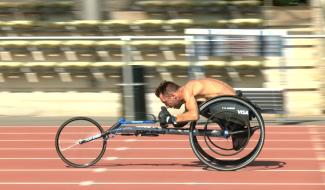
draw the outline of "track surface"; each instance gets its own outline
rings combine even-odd
[[[59,158],[55,150],[54,139],[58,126],[0,126],[0,189],[6,190],[27,189],[37,190],[66,189],[131,189],[154,190],[166,189],[170,190],[183,189],[189,190],[196,189],[204,190],[221,189],[226,190],[235,189],[247,189],[251,190],[258,189],[268,190],[275,189],[298,190],[306,189],[311,190],[325,190],[325,126],[317,125],[282,126],[268,125],[266,129],[266,139],[264,147],[258,158],[250,165],[238,171],[226,172],[211,170],[200,163],[193,153],[187,136],[164,135],[157,137],[125,137],[117,136],[108,142],[108,147],[104,156],[98,164],[92,167],[84,169],[68,168]]]

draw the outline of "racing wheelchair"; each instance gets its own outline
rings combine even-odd
[[[182,135],[188,135],[190,144],[193,151],[197,158],[207,166],[214,169],[225,171],[241,169],[254,161],[261,151],[264,143],[265,135],[265,130],[264,121],[259,108],[248,100],[240,96],[220,96],[202,103],[199,107],[199,111],[201,116],[200,120],[191,122],[188,127],[176,128],[170,128],[160,127],[155,116],[151,115],[152,119],[137,121],[128,121],[122,118],[108,129],[104,130],[100,124],[91,118],[85,117],[75,117],[68,120],[61,125],[58,130],[55,139],[55,144],[56,150],[60,158],[67,164],[72,167],[83,168],[91,166],[95,164],[101,159],[105,152],[107,143],[114,136],[120,135],[135,136],[157,136],[165,134]]]

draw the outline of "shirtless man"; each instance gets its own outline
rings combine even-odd
[[[186,125],[189,121],[195,121],[199,119],[199,112],[198,103],[205,101],[218,96],[229,95],[236,95],[235,91],[232,87],[225,83],[219,80],[208,78],[204,78],[206,79],[192,80],[188,82],[183,86],[180,86],[172,82],[168,81],[164,81],[160,84],[156,90],[155,94],[167,107],[179,109],[183,103],[185,106],[185,112],[179,115],[174,116],[169,113],[164,106],[159,114],[159,119],[161,127],[166,127],[170,124],[172,124],[176,127],[182,127]],[[243,147],[247,139],[247,134],[240,134],[232,135],[233,145],[234,150],[238,150]],[[229,121],[220,119],[218,123],[222,129],[227,128],[231,130],[240,130],[246,125],[241,123],[236,123]]]
[[[203,79],[195,80],[188,81],[184,86],[179,86],[172,82],[164,81],[160,84],[156,90],[155,94],[167,107],[179,109],[184,103],[186,111],[182,114],[178,115],[177,117],[171,116],[165,118],[161,118],[162,123],[170,124],[174,124],[191,121],[195,121],[199,119],[198,102],[205,101],[218,96],[227,95],[236,95],[235,91],[232,87],[225,83],[219,80],[208,78]],[[166,115],[162,115],[163,117]]]

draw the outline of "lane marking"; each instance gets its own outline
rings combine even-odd
[[[120,151],[130,150],[130,148],[126,147],[120,147],[116,148],[112,148],[111,150],[115,150]],[[169,150],[173,150],[171,149],[166,149]],[[151,149],[149,150],[153,150],[155,149]],[[143,150],[145,149],[140,149]]]
[[[104,158],[101,159],[105,160],[109,160],[111,161],[118,160],[197,160],[197,158],[195,157],[174,157],[170,158],[162,157],[161,158],[157,157],[141,157],[143,158],[137,157],[120,157],[108,157]],[[298,157],[290,158],[283,158],[277,157],[271,158],[273,157],[268,157],[266,158],[257,158],[256,160],[301,160],[318,160],[323,161],[325,160],[324,156],[323,158],[317,158],[313,157],[307,158],[296,158]],[[32,158],[12,157],[8,157],[6,158],[0,158],[0,160],[60,160],[60,158],[59,157],[37,158]],[[70,158],[68,159],[81,160],[89,160],[94,158],[83,157],[79,157],[77,158]],[[222,160],[227,160],[238,159],[240,158],[225,158]]]
[[[89,184],[94,185],[237,185],[242,185],[263,186],[268,185],[279,186],[325,186],[325,183],[271,183],[273,182],[265,183],[243,182],[214,182],[216,183],[208,182],[99,182],[87,181],[83,181],[81,182],[0,182],[0,185],[86,185],[84,184],[89,185]]]
[[[56,125],[50,126],[45,126],[47,125],[42,126],[44,125],[38,126],[28,125],[24,126],[26,125],[23,126],[15,125],[12,126],[8,125],[1,125],[0,128],[57,128],[58,130],[59,126],[60,125],[54,126]]]
[[[166,139],[161,140],[155,139],[157,140],[151,139],[135,139],[113,140],[110,139],[107,141],[112,142],[189,142],[189,140],[188,139],[184,140],[178,139]],[[267,139],[267,142],[294,142],[298,141],[307,142],[325,142],[325,139]],[[40,139],[30,140],[14,139],[16,140],[0,140],[0,142],[54,142],[54,140],[45,140]],[[74,142],[77,140],[62,140],[59,142]],[[259,140],[256,140],[252,139],[251,142],[256,142]],[[213,140],[216,141],[221,141],[221,142],[225,141],[225,139],[223,140]],[[200,142],[204,142],[204,140],[197,140]]]
[[[2,132],[4,133],[0,133],[0,135],[56,135],[56,133],[40,133],[38,132],[32,133],[31,132],[27,133],[23,132],[19,133],[21,132],[16,133],[10,132]],[[89,131],[88,133],[84,132],[65,132],[65,134],[73,135],[74,134],[82,134],[89,135]]]
[[[107,160],[118,160],[120,158],[116,157],[107,157],[103,159]]]
[[[113,172],[207,172],[207,170],[201,169],[171,169],[173,168],[167,169],[143,169],[139,168],[129,169],[118,169],[98,168],[93,169],[91,168],[70,168],[68,169],[0,169],[0,172],[92,172],[96,173]],[[254,170],[249,170],[247,171],[260,172],[325,172],[325,169],[321,170],[302,170],[304,169],[299,170],[295,170],[269,169],[259,169],[255,170],[253,169]],[[212,170],[210,171],[214,171],[216,170]]]
[[[134,142],[138,140],[136,139],[127,139],[122,141],[129,142]],[[113,141],[112,139],[111,141]]]
[[[92,171],[96,173],[101,173],[106,172],[109,170],[106,168],[97,168],[95,169],[86,169],[86,171]]]
[[[13,126],[7,125],[0,125],[0,128],[55,128],[57,129],[61,126],[59,125],[25,125],[27,126],[23,125],[11,125]],[[89,126],[85,125],[86,126],[74,126],[74,128],[93,128],[93,126]],[[105,129],[111,127],[109,126],[101,126]]]
[[[316,151],[320,149],[318,148],[323,148],[323,145],[318,144],[316,143],[312,143],[313,146],[315,151],[315,155],[317,159],[320,159],[325,158],[325,152],[323,151]],[[318,130],[320,129],[315,129],[311,128],[309,129],[310,133],[315,133],[309,136],[311,136],[311,139],[316,140],[321,140],[323,138],[325,139],[325,138],[321,136],[318,134]],[[319,167],[321,170],[325,170],[324,164],[323,160],[321,163],[318,163]],[[322,180],[325,184],[325,176],[323,173],[322,178]]]
[[[78,184],[81,186],[89,186],[94,184],[94,182],[92,181],[83,181]]]
[[[174,157],[175,158],[170,158],[162,157],[164,158],[147,157],[143,158],[135,157],[134,158],[130,157],[123,157],[125,158],[119,157],[107,157],[102,159],[107,160],[197,160],[197,158],[195,157],[180,158]],[[258,158],[254,160],[269,160],[273,159],[284,160],[325,160],[325,158],[316,158],[312,157],[308,158],[296,158],[298,157],[290,158],[282,158],[274,157],[276,158],[269,157],[271,158]],[[238,159],[240,158],[225,158],[222,160],[227,160]],[[74,158],[77,159],[79,158]]]
[[[56,133],[55,132],[51,133],[47,133],[35,132],[36,133],[28,132],[0,132],[0,135],[56,135]],[[266,131],[266,134],[281,134],[285,135],[290,134],[299,134],[306,135],[307,133],[310,134],[325,134],[325,132],[289,132],[291,131],[285,132],[270,132]],[[83,134],[87,135],[90,133],[84,132],[65,132],[65,134],[73,135],[74,134]]]
[[[325,126],[324,124],[316,125],[274,125],[270,124],[269,126],[268,124],[264,127],[267,128],[322,128]],[[58,128],[62,125],[60,124],[58,125],[0,125],[0,128]],[[106,129],[112,126],[106,125],[102,125],[103,128]],[[84,128],[88,126],[74,126],[77,127]],[[159,127],[159,125],[150,125],[152,126]],[[203,126],[205,125],[201,125],[199,126]]]
[[[171,147],[156,147],[158,148],[152,147],[154,148],[148,147],[137,147],[139,148],[131,147],[119,147],[115,148],[106,148],[106,150],[126,151],[129,150],[192,150],[192,148],[175,147],[169,148]],[[304,151],[325,150],[325,148],[321,147],[311,148],[289,148],[291,147],[283,148],[270,148],[266,147],[262,149],[265,150],[270,150],[289,151]],[[55,148],[0,148],[0,151],[18,151],[16,150],[25,151],[40,151],[55,150]],[[74,148],[74,150],[101,150],[101,148]],[[209,148],[202,148],[205,150],[209,150]],[[245,148],[248,150],[254,149],[252,148]]]
[[[201,171],[205,171],[207,170],[199,169],[112,169],[102,168],[90,169],[92,168],[86,169],[80,169],[74,168],[72,169],[1,169],[0,172],[93,172],[97,173],[108,172],[123,172],[127,171],[132,172],[164,172],[162,171],[171,172],[187,172],[196,171],[194,172]],[[317,171],[312,171],[315,172]]]

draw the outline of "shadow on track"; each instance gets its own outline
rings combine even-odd
[[[259,168],[262,169],[267,170],[283,168],[287,163],[286,162],[278,161],[264,161],[256,160],[254,161],[247,166],[246,167],[261,167],[263,168]]]
[[[200,161],[194,161],[189,164],[174,163],[158,164],[160,163],[154,164],[143,163],[131,164],[133,163],[127,164],[98,164],[94,166],[91,167],[93,168],[112,167],[120,167],[139,166],[150,166],[154,167],[165,166],[171,166],[176,167],[174,166],[187,167],[191,167],[200,168],[204,170],[213,171],[217,171],[215,170],[210,168]],[[253,161],[252,163],[245,167],[246,168],[251,168],[258,167],[259,169],[266,170],[278,169],[283,167],[287,164],[285,162],[279,161]]]
[[[151,166],[155,167],[164,166],[173,166],[190,167],[196,167],[205,169],[207,168],[205,164],[199,161],[195,161],[188,164],[174,163],[169,163],[163,164],[159,163],[155,164],[142,163],[132,164],[133,163],[127,164],[97,164],[94,166],[92,166],[92,168],[113,167],[121,167],[138,166]]]

